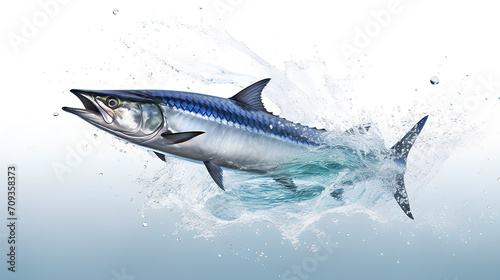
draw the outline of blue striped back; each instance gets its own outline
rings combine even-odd
[[[263,111],[256,110],[247,105],[234,100],[196,93],[164,90],[158,90],[156,91],[142,91],[142,93],[150,96],[158,103],[162,103],[176,109],[202,117],[213,119],[217,122],[241,128],[250,131],[276,137],[302,145],[308,145],[315,144],[313,140],[303,136],[312,132],[321,132],[319,130],[291,122]]]

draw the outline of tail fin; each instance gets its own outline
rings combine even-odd
[[[409,201],[405,187],[404,179],[404,175],[406,168],[406,160],[409,152],[417,137],[421,131],[427,120],[428,116],[425,116],[398,142],[391,148],[395,161],[405,166],[402,172],[396,175],[396,190],[394,196],[397,202],[402,209],[409,218],[414,219],[410,209]]]

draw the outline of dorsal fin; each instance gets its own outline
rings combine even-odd
[[[263,111],[269,113],[265,108],[262,101],[261,96],[262,91],[271,79],[267,78],[259,81],[247,87],[229,99],[240,102],[249,106],[256,110]]]

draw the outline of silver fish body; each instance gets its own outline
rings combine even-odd
[[[204,133],[184,143],[173,145],[165,145],[161,136],[159,136],[147,145],[155,150],[202,162],[209,161],[219,166],[236,169],[254,169],[261,165],[267,165],[273,162],[282,162],[294,157],[298,153],[304,152],[307,148],[306,146],[261,133],[247,130],[235,126],[231,124],[219,122],[167,107],[162,105],[165,115],[171,116],[167,124],[166,129],[175,133],[185,131],[203,131]]]
[[[92,124],[123,139],[154,150],[161,159],[165,160],[165,153],[204,163],[209,173],[220,188],[224,190],[222,171],[221,167],[265,173],[288,163],[306,154],[316,147],[323,147],[349,150],[351,148],[328,143],[326,131],[294,123],[269,113],[262,104],[261,93],[270,79],[264,79],[249,86],[230,98],[224,98],[188,92],[157,90],[71,90],[82,102],[85,109],[63,107],[64,110],[77,115]],[[394,164],[394,169],[388,181],[395,186],[395,199],[408,216],[412,218],[403,178],[408,152],[426,121],[426,116],[399,142],[388,152],[388,156]],[[291,189],[296,189],[292,178],[279,176],[273,179]]]

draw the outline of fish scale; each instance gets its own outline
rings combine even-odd
[[[218,123],[223,123],[224,121],[229,125],[243,128],[246,130],[271,136],[303,145],[308,145],[315,144],[315,142],[300,135],[297,130],[314,130],[311,128],[290,122],[267,113],[254,110],[243,104],[239,104],[235,101],[206,95],[176,91],[163,91],[142,91],[143,93],[153,97],[158,101],[175,109],[190,113],[203,118],[207,118],[213,116]]]

